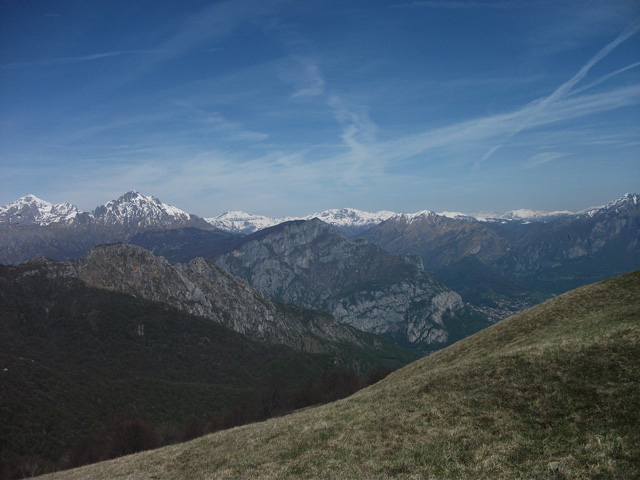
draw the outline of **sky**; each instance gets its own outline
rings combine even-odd
[[[354,207],[362,210],[496,212],[522,208],[576,211],[640,191],[640,4],[637,0],[439,1],[228,0],[224,1],[40,1],[5,0],[0,3],[0,205],[31,193],[53,203],[69,201],[87,212],[133,188],[189,212],[208,218],[232,209],[272,216],[300,216],[331,208]]]

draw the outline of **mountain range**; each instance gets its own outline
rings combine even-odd
[[[563,211],[549,213],[527,210],[516,210],[502,214],[467,215],[455,212],[436,213],[427,210],[411,214],[395,214],[386,211],[373,213],[352,209],[330,210],[305,217],[306,221],[317,219],[333,226],[350,240],[363,239],[393,253],[419,257],[425,271],[472,303],[494,322],[574,287],[640,267],[639,222],[640,200],[637,194],[628,194],[608,204],[574,213]],[[246,234],[296,220],[267,218],[233,211],[206,220],[166,204],[155,198],[132,191],[90,212],[81,212],[70,204],[51,205],[30,195],[0,209],[0,263],[16,264],[42,255],[59,261],[85,256],[93,246],[111,242],[127,242],[139,245],[167,258],[171,262],[187,262],[198,256],[216,259],[246,245]],[[310,305],[299,298],[298,304]]]
[[[166,204],[154,197],[147,196],[133,190],[112,201],[98,207],[93,212],[82,212],[72,205],[66,204],[53,205],[38,199],[32,195],[28,195],[7,206],[0,207],[0,263],[17,264],[39,256],[60,260],[83,256],[94,246],[112,242],[125,241],[138,233],[150,230],[192,227],[204,230],[216,229],[203,219]],[[73,212],[62,216],[60,212]]]
[[[417,215],[401,215],[393,217],[365,232],[363,238],[392,252],[417,255],[421,258],[425,270],[475,304],[486,307],[486,313],[499,318],[537,303],[541,300],[579,286],[640,267],[640,196],[628,194],[604,206],[569,215],[561,215],[541,221],[509,221],[491,222],[472,219],[454,219],[427,212]]]
[[[143,226],[145,222],[149,225],[161,226],[163,217],[169,225],[192,220],[195,224],[202,220],[217,228],[231,233],[248,234],[282,223],[295,220],[308,220],[316,218],[335,226],[348,237],[354,237],[370,228],[391,218],[400,216],[417,217],[426,214],[434,214],[454,219],[476,220],[486,222],[545,222],[561,217],[584,214],[603,207],[594,207],[580,212],[560,211],[549,212],[526,209],[521,209],[498,213],[487,213],[469,214],[445,211],[438,213],[427,210],[411,213],[399,213],[388,211],[369,212],[353,208],[330,209],[300,217],[270,217],[239,211],[228,211],[218,216],[201,218],[164,203],[154,197],[144,195],[133,189],[118,198],[98,207],[93,212],[82,212],[76,206],[69,203],[53,204],[30,194],[0,208],[0,225],[48,225],[52,223],[72,223],[77,216],[90,218],[98,223],[114,225],[118,223]]]

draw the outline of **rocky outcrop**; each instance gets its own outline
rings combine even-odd
[[[425,350],[444,345],[479,328],[483,320],[478,318],[469,323],[470,314],[459,295],[437,282],[420,268],[419,259],[389,253],[365,241],[350,242],[333,227],[314,219],[286,223],[249,236],[233,251],[219,256],[215,262],[228,271],[245,279],[253,286],[276,300],[325,311],[335,316],[339,321],[363,330],[388,336],[399,342]]]

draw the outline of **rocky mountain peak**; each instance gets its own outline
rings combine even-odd
[[[640,195],[628,193],[616,200],[607,204],[603,209],[610,211],[612,210],[619,213],[624,210],[635,210],[640,208]]]
[[[245,279],[253,286],[271,298],[281,301],[328,312],[344,323],[369,332],[383,334],[426,351],[453,341],[464,329],[465,306],[459,295],[437,282],[421,269],[415,259],[400,255],[391,254],[368,242],[353,242],[344,237],[335,227],[317,219],[282,224],[249,236],[234,250],[217,257],[216,262],[226,270]]]
[[[175,207],[162,202],[156,197],[144,195],[136,190],[133,190],[124,194],[120,197],[96,208],[92,213],[92,222],[103,227],[111,227],[122,229],[126,232],[134,232],[155,229],[179,228],[189,226],[193,226],[204,229],[211,229],[211,225],[203,219],[185,212]]]
[[[621,197],[610,202],[605,205],[589,208],[578,213],[578,215],[585,215],[589,217],[593,217],[601,215],[617,214],[635,211],[640,211],[640,195],[636,194],[628,193]]]

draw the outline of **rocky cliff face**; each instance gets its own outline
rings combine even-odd
[[[291,222],[264,230],[248,237],[234,251],[219,256],[215,261],[223,268],[245,279],[252,285],[274,299],[329,312],[340,321],[362,330],[386,335],[400,342],[425,350],[444,345],[481,327],[469,321],[469,313],[459,295],[443,286],[421,270],[419,259],[391,254],[372,244],[362,241],[350,242],[333,227],[315,220]],[[475,318],[481,325],[483,320]]]
[[[381,351],[390,346],[387,342],[338,322],[328,314],[274,302],[241,279],[229,274],[210,260],[198,257],[185,264],[170,265],[164,258],[155,256],[142,248],[125,244],[110,244],[93,248],[86,258],[63,263],[44,260],[30,263],[39,268],[43,262],[48,265],[49,275],[64,277],[77,277],[90,286],[127,294],[164,303],[195,315],[209,319],[257,340],[273,344],[284,344],[300,350],[311,352],[337,352],[342,344],[350,344],[355,348]]]

